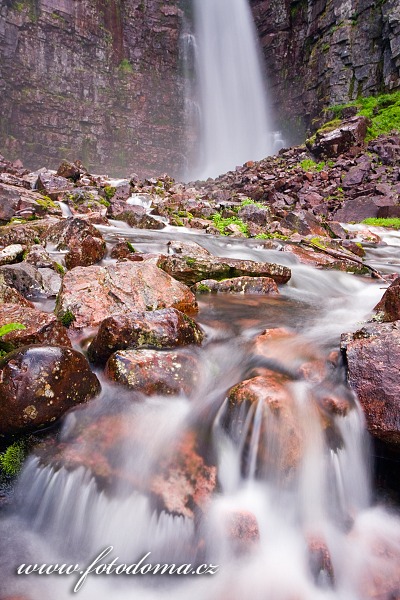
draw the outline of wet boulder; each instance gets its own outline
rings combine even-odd
[[[157,263],[159,267],[176,279],[189,285],[193,285],[205,279],[212,279],[219,280],[245,276],[248,277],[268,277],[273,279],[277,284],[285,283],[291,278],[291,273],[290,269],[284,266],[271,263],[260,263],[253,261],[210,256],[210,258],[202,257],[197,258],[184,256],[172,255],[174,256],[162,256]]]
[[[150,262],[133,262],[129,261],[103,266],[78,267],[66,273],[63,279],[62,286],[57,300],[56,313],[59,317],[69,314],[73,320],[72,327],[79,328],[90,326],[96,326],[108,317],[121,314],[126,314],[136,310],[145,311],[173,307],[187,314],[195,313],[197,309],[197,303],[194,295],[189,288],[174,279]]]
[[[274,372],[265,370],[263,375],[243,381],[229,390],[227,407],[223,422],[225,427],[231,434],[236,443],[243,445],[242,460],[242,471],[244,475],[252,475],[253,467],[255,476],[263,478],[267,476],[277,477],[283,480],[291,477],[298,467],[302,458],[304,442],[298,420],[295,404],[287,386],[287,378]],[[255,432],[255,414],[257,410],[259,420],[258,442],[255,447],[253,439]],[[250,410],[254,414],[249,421]]]
[[[132,244],[127,241],[121,241],[114,245],[112,249],[110,254],[111,258],[119,260],[124,259],[132,259],[133,255],[137,254]]]
[[[173,308],[167,308],[158,310],[142,312],[136,311],[123,315],[117,315],[106,319],[101,323],[97,334],[88,348],[88,355],[91,361],[97,363],[104,363],[114,351],[141,347],[164,348],[171,348],[193,344],[200,344],[204,334],[196,322],[183,313]]]
[[[78,266],[90,266],[100,261],[106,255],[106,244],[102,236],[94,226],[82,219],[76,218],[72,218],[57,224],[49,230],[46,236],[46,240],[55,243],[57,250],[69,250],[65,256],[65,263],[68,269],[71,269]]]
[[[400,320],[392,323],[371,323],[354,333],[342,335],[341,347],[347,365],[348,375],[348,382],[357,395],[365,414],[368,429],[371,434],[396,449],[400,449],[400,405],[398,399],[400,380]]]
[[[236,277],[238,278],[226,279],[221,281],[217,281],[212,279],[203,280],[199,282],[192,288],[195,293],[205,294],[206,293],[230,293],[253,294],[259,294],[278,295],[279,291],[277,285],[273,279],[266,277]]]
[[[52,424],[68,410],[79,403],[85,402],[99,393],[100,385],[95,375],[90,370],[88,362],[82,354],[70,348],[55,346],[26,346],[8,354],[0,362],[0,435],[6,436],[16,433],[38,429]]]
[[[38,344],[54,344],[62,346],[72,346],[67,334],[67,330],[57,319],[52,313],[45,313],[36,309],[16,304],[0,304],[0,324],[15,323],[23,324],[24,329],[16,330],[4,335],[0,339],[0,347],[8,351],[25,345]]]
[[[380,321],[387,322],[392,322],[400,319],[400,277],[397,277],[385,292],[382,298],[373,310],[377,313],[377,317]]]
[[[99,217],[105,217],[107,212],[107,208],[109,204],[108,201],[101,197],[97,189],[90,187],[85,187],[83,188],[75,188],[62,196],[62,201],[68,205],[71,211],[72,215],[83,215],[81,214],[99,215]]]
[[[353,146],[361,146],[364,142],[366,136],[368,124],[368,118],[361,116],[355,116],[343,122],[338,126],[330,129],[323,128],[317,132],[315,136],[306,141],[306,145],[312,154],[317,157],[334,157],[348,150]]]
[[[189,395],[193,390],[200,380],[200,373],[197,359],[192,355],[183,351],[140,349],[138,350],[124,350],[118,351],[111,355],[106,364],[105,373],[110,380],[126,386],[135,391],[148,395],[177,395],[184,394]]]

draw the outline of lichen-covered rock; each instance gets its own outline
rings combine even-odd
[[[61,317],[67,313],[71,314],[74,318],[72,326],[78,328],[97,325],[106,318],[118,314],[126,314],[134,310],[153,310],[171,307],[188,314],[195,313],[197,309],[197,303],[194,295],[189,288],[174,279],[150,262],[132,262],[128,261],[104,266],[77,267],[65,274],[57,302],[56,314]]]
[[[399,367],[400,361],[400,320],[392,323],[377,323],[369,324],[352,334],[343,334],[341,343],[348,369],[348,382],[357,395],[365,414],[368,429],[372,435],[387,443],[395,448],[400,448],[400,410],[399,397],[400,375]]]
[[[91,361],[100,363],[105,362],[114,351],[130,348],[148,347],[161,348],[171,348],[193,344],[200,344],[204,334],[198,325],[189,317],[183,313],[173,308],[142,312],[135,311],[125,315],[118,315],[105,319],[101,324],[97,334],[88,348],[88,355]]]
[[[11,224],[0,227],[0,249],[13,244],[19,244],[28,246],[40,242],[44,237],[49,228],[54,225],[57,221],[53,216],[36,222],[20,224]]]
[[[266,277],[235,277],[237,278],[227,279],[220,281],[209,279],[203,280],[199,282],[192,288],[194,292],[203,294],[206,293],[230,293],[253,294],[264,294],[277,295],[279,292],[277,285],[273,279]]]
[[[268,277],[272,279],[277,283],[285,283],[290,279],[291,275],[290,269],[284,266],[271,263],[259,263],[254,261],[226,258],[222,258],[211,256],[210,258],[204,257],[195,258],[191,257],[173,255],[160,258],[157,264],[162,269],[178,280],[190,285],[194,284],[205,279],[214,279],[219,280],[245,276],[250,277]]]
[[[57,250],[69,250],[65,256],[65,263],[68,269],[71,269],[78,266],[90,266],[100,261],[106,255],[106,244],[102,236],[94,226],[82,219],[76,218],[68,219],[57,224],[49,230],[45,239],[56,244]]]
[[[58,205],[54,205],[53,203],[36,192],[31,191],[19,186],[9,185],[0,182],[0,225],[6,223],[14,217],[25,218],[36,216],[41,217],[48,213],[53,214],[61,214],[61,210]]]
[[[107,212],[108,217],[114,219],[126,222],[130,227],[134,227],[142,229],[152,229],[157,230],[162,229],[166,226],[164,222],[149,215],[144,207],[140,206],[130,205],[123,201],[122,201],[112,203],[110,208]]]
[[[63,415],[67,410],[79,403],[85,402],[100,392],[100,385],[95,375],[91,372],[87,361],[82,354],[69,348],[56,346],[26,346],[9,353],[0,363],[0,435],[6,436],[20,432],[34,430],[50,425]]]
[[[67,330],[57,319],[53,314],[44,312],[31,308],[17,304],[0,304],[0,324],[15,323],[19,323],[24,325],[25,329],[15,330],[4,335],[0,339],[0,347],[9,351],[16,348],[26,345],[37,344],[47,345],[48,344],[54,344],[62,346],[72,346],[67,334]]]
[[[45,170],[41,170],[36,183],[36,188],[43,192],[47,195],[54,194],[58,194],[73,188],[73,183],[64,177],[54,174],[54,172]]]
[[[111,355],[106,364],[105,373],[109,379],[128,387],[133,390],[148,395],[158,394],[163,395],[178,395],[183,393],[189,395],[199,381],[200,375],[198,362],[194,356],[183,351],[141,349],[137,350],[124,350],[118,351]]]

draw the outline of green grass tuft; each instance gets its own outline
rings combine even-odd
[[[237,217],[233,217],[223,218],[220,213],[214,213],[211,217],[215,226],[219,231],[223,235],[227,235],[226,229],[229,225],[234,224],[238,226],[241,232],[247,236],[249,236],[248,226],[241,219]]]
[[[365,224],[371,226],[381,227],[385,227],[395,229],[400,229],[400,218],[367,218],[362,221],[362,224]]]

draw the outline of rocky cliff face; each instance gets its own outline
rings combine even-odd
[[[312,126],[312,121],[318,117],[322,109],[330,105],[344,103],[361,95],[370,95],[400,87],[400,3],[395,0],[251,0],[268,70],[272,95],[281,123],[287,123],[289,138],[291,130]]]
[[[175,0],[7,0],[0,0],[0,149],[11,158],[20,156],[31,169],[47,164],[55,167],[62,157],[79,158],[95,171],[109,171],[116,174],[136,171],[141,174],[167,171],[176,174],[183,162],[182,145],[184,130],[182,117],[183,103],[182,78],[180,74],[178,48],[183,14]]]
[[[174,175],[182,173],[189,150],[185,145],[184,95],[185,71],[179,50],[186,9],[189,13],[192,0],[0,0],[0,151],[12,158],[21,157],[31,169],[45,164],[56,167],[61,158],[80,158],[91,170],[125,175],[132,171],[145,175],[167,171]],[[397,0],[250,0],[264,51],[278,123],[289,141],[297,141],[325,106],[400,86],[400,6]],[[193,146],[197,137],[193,133],[188,138]]]

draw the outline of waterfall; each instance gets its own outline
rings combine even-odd
[[[268,105],[256,32],[247,0],[194,0],[195,14],[195,27],[197,43],[197,70],[201,112],[198,166],[190,176],[199,178],[214,177],[231,170],[249,160],[259,160],[274,152],[274,134],[272,133]]]

